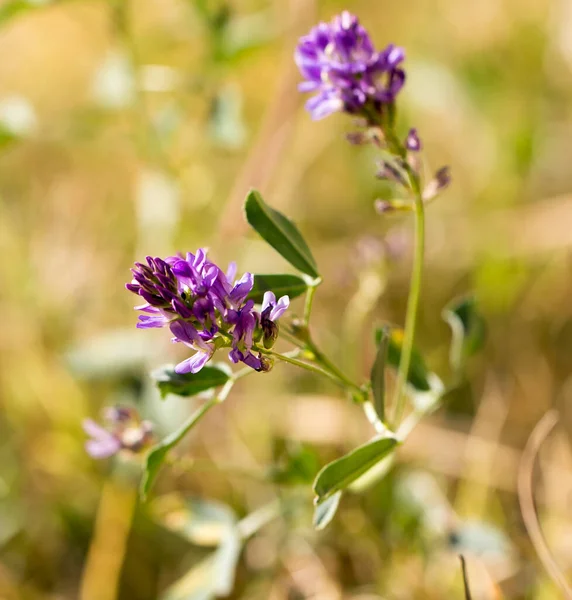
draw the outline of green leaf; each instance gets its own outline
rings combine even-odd
[[[335,515],[343,492],[340,490],[324,500],[316,504],[314,511],[313,522],[314,528],[318,530],[324,529],[331,521]]]
[[[247,221],[260,235],[266,241],[293,266],[300,271],[314,278],[319,277],[316,263],[305,241],[294,223],[282,214],[265,203],[258,191],[252,189],[246,198],[245,211]]]
[[[254,285],[252,291],[248,294],[248,299],[252,299],[256,303],[262,303],[265,291],[273,291],[277,298],[287,294],[291,300],[305,293],[308,287],[305,281],[300,277],[296,275],[284,274],[264,274],[260,275],[254,275]]]
[[[198,546],[215,547],[215,550],[193,566],[182,578],[177,581],[161,596],[161,600],[202,600],[230,595],[233,589],[236,568],[242,547],[242,543],[236,517],[229,507],[218,502],[190,499],[168,511],[162,511],[161,519],[166,526]],[[158,500],[157,504],[161,505],[163,500],[169,501],[169,496]]]
[[[307,485],[311,484],[319,470],[319,462],[316,452],[311,448],[291,443],[285,443],[278,451],[277,455],[274,459],[275,465],[268,472],[268,477],[270,481],[282,485]]]
[[[372,367],[370,377],[374,402],[374,407],[379,418],[383,422],[385,418],[385,365],[389,342],[389,337],[390,333],[388,328],[383,328],[378,346],[376,357]]]
[[[230,379],[230,373],[220,368],[214,366],[208,365],[204,367],[197,373],[177,374],[172,365],[166,365],[152,372],[151,376],[156,382],[161,394],[161,398],[165,398],[169,394],[173,394],[181,396],[192,396],[204,391],[223,385]]]
[[[484,343],[486,335],[485,321],[478,311],[474,297],[464,297],[453,301],[443,310],[442,317],[450,325],[452,332],[452,338],[450,352],[450,363],[453,370],[458,372],[463,367],[466,360],[480,350]]]
[[[408,383],[416,390],[422,392],[427,392],[431,390],[429,378],[429,372],[420,353],[414,348],[412,353],[409,371],[407,378]],[[387,359],[387,364],[394,369],[398,369],[402,351],[403,337],[403,329],[391,329],[388,339]],[[388,332],[386,327],[377,329],[376,334],[376,341],[379,346],[383,338]]]
[[[141,482],[140,493],[142,500],[145,500],[158,475],[160,469],[169,451],[175,447],[207,412],[213,406],[219,402],[218,398],[213,398],[205,403],[195,411],[191,415],[183,425],[177,430],[166,437],[149,451],[146,457],[144,476]]]
[[[337,492],[344,489],[359,477],[370,469],[392,452],[398,442],[396,438],[390,437],[377,437],[346,455],[326,465],[318,474],[314,482],[313,488],[320,503]]]

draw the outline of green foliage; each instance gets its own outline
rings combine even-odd
[[[340,458],[326,465],[318,474],[314,482],[313,487],[318,503],[322,502],[337,492],[344,489],[391,453],[399,443],[395,437],[377,437]]]
[[[180,579],[176,582],[161,596],[161,600],[207,600],[229,595],[233,588],[236,568],[242,547],[242,542],[235,513],[227,506],[217,502],[195,499],[187,499],[182,506],[166,514],[164,520],[167,526],[192,543],[200,546],[215,547],[214,551],[195,565]],[[177,526],[169,525],[174,522]]]
[[[332,520],[338,508],[342,495],[342,491],[340,490],[324,500],[316,503],[313,519],[313,525],[315,529],[320,530],[324,529]]]
[[[274,482],[282,485],[311,484],[319,468],[319,464],[316,452],[308,447],[289,444],[284,443],[281,450],[275,458],[276,466],[272,468],[269,474],[269,479]]]
[[[262,303],[263,298],[265,291],[273,291],[277,298],[283,295],[288,295],[290,300],[303,294],[307,291],[308,287],[305,281],[299,276],[288,274],[264,274],[260,275],[254,275],[254,285],[252,290],[247,297],[257,303]]]
[[[300,271],[314,278],[319,278],[317,266],[310,250],[295,224],[282,214],[265,203],[259,192],[252,189],[247,196],[244,208],[247,221],[257,232],[267,242],[293,266]]]
[[[442,315],[444,320],[450,325],[452,332],[452,338],[450,350],[450,362],[452,369],[456,372],[462,369],[467,359],[479,351],[484,344],[486,335],[486,326],[483,318],[478,311],[474,297],[465,297],[453,301],[444,309]]]
[[[390,335],[388,328],[383,328],[380,333],[376,357],[372,366],[370,377],[374,402],[374,407],[379,418],[383,422],[385,418],[385,367]]]
[[[145,463],[145,469],[140,488],[140,497],[145,500],[158,475],[160,469],[164,462],[168,452],[174,448],[200,420],[212,406],[218,402],[218,398],[213,398],[205,403],[193,413],[183,425],[177,430],[169,435],[151,449],[147,455]]]
[[[205,366],[197,373],[191,373],[179,374],[175,372],[173,365],[166,365],[154,371],[151,375],[155,381],[163,399],[169,394],[173,394],[181,396],[192,396],[207,390],[224,385],[230,379],[231,375],[229,370],[210,365]]]
[[[403,340],[403,330],[397,329],[378,328],[375,336],[378,347],[386,336],[387,338],[387,364],[394,369],[398,369],[401,356]],[[417,392],[427,392],[431,390],[431,385],[429,379],[429,372],[419,351],[414,348],[412,354],[407,381]]]

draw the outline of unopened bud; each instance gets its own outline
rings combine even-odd
[[[274,365],[274,361],[271,357],[264,355],[259,354],[259,358],[261,363],[261,366],[259,370],[261,372],[268,372],[272,369]]]
[[[450,184],[451,180],[450,170],[448,166],[446,166],[439,169],[436,173],[434,179],[429,182],[423,192],[423,200],[428,201],[434,198]]]
[[[410,151],[417,152],[422,149],[422,144],[416,129],[412,128],[409,132],[407,136],[405,144],[406,148]]]
[[[385,200],[379,199],[375,201],[375,210],[380,214],[384,214],[394,212],[406,212],[412,210],[411,204],[403,200]]]
[[[375,176],[379,179],[390,181],[407,187],[407,180],[400,167],[394,161],[379,161],[377,164],[378,170]]]
[[[262,318],[263,344],[266,349],[269,349],[273,347],[279,333],[279,326],[274,322],[269,319]]]

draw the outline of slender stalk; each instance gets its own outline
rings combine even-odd
[[[518,496],[524,523],[538,557],[552,580],[560,589],[562,593],[562,597],[568,600],[572,599],[572,590],[562,570],[555,561],[544,537],[535,506],[533,490],[533,474],[535,461],[543,443],[557,424],[559,418],[556,410],[549,410],[536,425],[527,442],[521,458],[518,476]]]
[[[414,255],[406,317],[404,337],[394,397],[394,415],[393,424],[396,429],[399,425],[405,408],[407,379],[411,362],[420,294],[424,255],[425,233],[425,222],[424,205],[418,180],[415,174],[410,173],[412,188],[415,195],[415,240]]]
[[[336,375],[318,366],[294,358],[286,354],[282,354],[269,350],[258,348],[261,353],[273,356],[279,360],[283,361],[328,378],[344,388],[346,387],[346,383],[343,381]]]
[[[316,279],[308,288],[305,299],[304,311],[303,316],[303,323],[307,326],[310,318],[314,296],[318,285],[321,283],[321,279]]]
[[[187,434],[212,408],[225,400],[230,392],[235,383],[236,375],[235,377],[228,380],[223,387],[219,394],[209,399],[193,412],[180,428],[163,439],[153,450],[160,448],[170,450],[178,444]]]

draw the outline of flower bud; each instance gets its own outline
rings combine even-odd
[[[422,144],[416,129],[412,128],[408,133],[405,143],[407,150],[414,152],[419,152],[422,148]]]
[[[380,214],[384,214],[394,212],[406,212],[412,210],[411,204],[405,201],[396,199],[394,200],[385,200],[379,199],[375,201],[375,210]]]
[[[274,360],[269,356],[259,354],[259,357],[261,364],[260,368],[258,370],[261,372],[268,372],[273,368],[274,364]]]
[[[279,328],[278,324],[268,319],[263,318],[261,323],[262,327],[263,335],[263,344],[266,349],[269,349],[273,347],[279,333]]]
[[[399,165],[394,161],[379,161],[377,164],[378,169],[376,175],[377,179],[385,180],[405,186],[407,186],[407,180]]]
[[[436,172],[433,180],[428,183],[423,192],[423,200],[428,201],[434,198],[450,184],[451,178],[449,166],[444,166]]]

